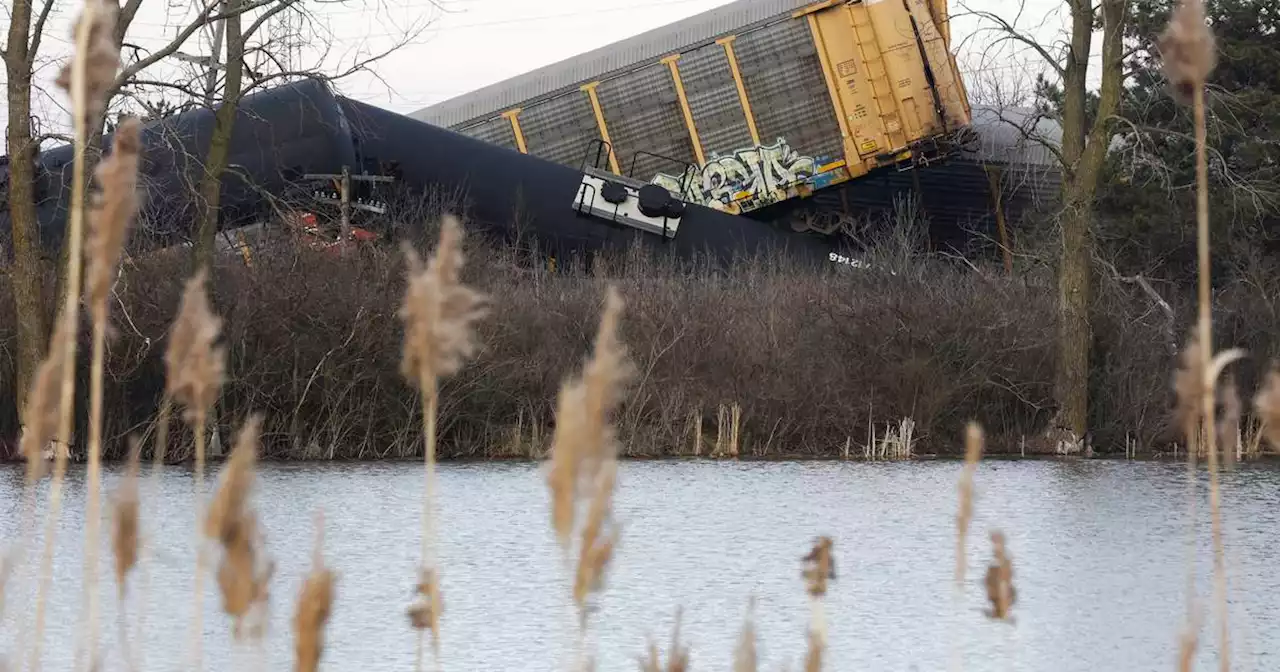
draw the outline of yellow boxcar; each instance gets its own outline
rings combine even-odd
[[[947,0],[828,0],[816,3],[793,0],[738,0],[722,7],[426,108],[411,116],[526,153],[660,185],[688,201],[739,213],[756,210],[857,178],[882,167],[910,168],[950,156],[971,122],[971,111],[950,45]],[[590,147],[604,148],[596,162]]]

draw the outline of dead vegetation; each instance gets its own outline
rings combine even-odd
[[[653,391],[656,370],[673,364],[663,358],[677,348],[704,358],[709,352],[699,340],[745,325],[716,324],[700,334],[674,313],[685,301],[672,301],[674,289],[689,290],[688,277],[666,268],[676,279],[654,275],[655,267],[647,266],[644,272],[610,280],[597,276],[571,275],[556,287],[560,296],[577,294],[563,305],[577,310],[565,310],[529,323],[547,330],[509,350],[515,353],[545,342],[567,315],[578,337],[558,340],[562,357],[547,357],[560,370],[567,370],[565,352],[576,358],[590,344],[590,355],[578,376],[561,382],[554,409],[547,481],[551,506],[550,522],[573,567],[570,597],[577,608],[584,642],[589,598],[604,589],[607,568],[618,548],[619,531],[612,519],[612,501],[617,487],[619,443],[640,441],[663,425],[679,427],[689,404],[698,400]],[[206,290],[206,269],[196,269],[184,288],[162,363],[153,363],[162,379],[156,390],[165,421],[169,402],[181,403],[194,443],[197,488],[193,500],[201,521],[197,534],[215,543],[220,555],[216,575],[224,612],[233,620],[236,637],[262,635],[274,564],[268,555],[252,500],[266,416],[246,412],[206,512],[201,484],[205,459],[205,439],[212,410],[228,395],[232,412],[242,411],[246,401],[223,389],[228,349],[216,343],[227,334],[223,319],[215,314]],[[464,364],[491,372],[511,365],[509,360],[490,360],[480,354],[472,324],[487,313],[481,307],[481,294],[462,283],[461,227],[457,220],[445,219],[434,256],[425,267],[410,253],[404,300],[398,312],[376,302],[368,304],[385,321],[403,320],[400,373],[422,396],[421,416],[413,418],[413,410],[405,418],[421,420],[428,481],[424,493],[424,553],[417,590],[419,600],[410,610],[410,625],[420,633],[430,629],[438,655],[442,598],[432,548],[435,442],[438,419],[458,423],[449,429],[460,434],[458,445],[466,445],[466,404],[501,400],[497,385],[509,381],[510,371],[493,379],[466,378]],[[940,332],[928,332],[923,314],[911,321],[901,317],[910,304],[869,292],[869,299],[850,302],[831,291],[836,282],[887,282],[881,276],[834,280],[827,271],[807,276],[782,276],[776,266],[762,264],[712,290],[744,302],[766,296],[766,306],[799,306],[800,313],[829,328],[812,341],[805,322],[790,323],[790,330],[777,329],[785,322],[771,315],[757,335],[769,353],[822,345],[827,347],[814,351],[829,352],[844,342],[845,330],[861,323],[863,306],[885,300],[892,309],[885,314],[899,313],[894,330],[905,324],[921,326],[923,333],[909,334],[902,339],[947,361],[937,348],[943,343],[958,347],[950,356],[965,361],[966,368],[979,370],[983,384],[950,389],[953,394],[962,389],[985,405],[1006,403],[1029,418],[1036,418],[1044,409],[1028,410],[1027,388],[1010,388],[1009,379],[996,373],[1003,365],[990,356],[983,358],[981,346],[946,339]],[[1177,397],[1177,417],[1185,431],[1191,464],[1203,453],[1209,464],[1214,549],[1215,601],[1219,609],[1219,668],[1225,672],[1230,666],[1224,576],[1225,552],[1221,538],[1222,516],[1218,479],[1218,450],[1233,441],[1231,455],[1238,451],[1242,405],[1233,381],[1222,385],[1223,395],[1217,396],[1217,382],[1224,369],[1242,356],[1237,349],[1214,354],[1209,326],[1207,216],[1202,197],[1199,215],[1201,251],[1199,319],[1195,335],[1181,356],[1182,369],[1176,374],[1172,391]],[[54,467],[40,585],[34,611],[34,638],[22,641],[18,669],[39,670],[44,609],[49,582],[54,530],[50,522],[58,518],[60,489],[69,456],[70,421],[75,380],[72,365],[77,342],[74,333],[81,255],[74,253],[70,256],[69,286],[59,326],[51,340],[48,357],[34,380],[23,452],[29,463],[28,488],[41,476],[47,444],[53,443]],[[72,94],[77,122],[77,142],[82,150],[85,118],[100,111],[92,96],[101,94],[95,81],[115,71],[117,54],[105,54],[98,43],[112,13],[98,0],[88,0],[76,28],[77,57],[59,79]],[[303,581],[293,618],[295,637],[295,670],[311,672],[318,669],[323,652],[324,629],[334,606],[334,574],[322,561],[321,525],[317,525],[312,571]],[[1179,9],[1164,42],[1171,55],[1171,79],[1179,94],[1188,94],[1201,118],[1204,77],[1211,68],[1212,38],[1204,33],[1202,9],[1197,0],[1190,0]],[[829,668],[824,601],[836,577],[833,539],[821,535],[802,559],[801,578],[811,609],[804,668],[808,672]],[[752,421],[752,408],[738,405],[748,390],[743,383],[721,391],[731,402],[718,403],[716,455],[737,456],[751,448],[755,455],[767,456],[774,439],[793,440],[807,431],[797,424],[780,433],[776,421],[768,439]],[[127,576],[138,561],[141,540],[140,497],[137,487],[141,443],[134,442],[128,476],[114,496],[112,538],[119,598],[123,601]],[[986,448],[986,434],[980,422],[968,420],[964,437],[964,460],[958,490],[956,587],[964,590],[967,537],[974,515],[976,469]],[[988,617],[1011,623],[1016,596],[1012,558],[1004,531],[991,530],[992,557],[984,579]],[[924,418],[921,424],[942,438],[948,425],[939,419],[965,417],[963,403],[958,410],[947,405],[953,398],[945,394],[928,399],[926,387],[946,384],[924,375],[909,381],[913,396],[912,412],[894,417]],[[95,324],[95,352],[100,355],[105,315],[102,305],[102,267],[112,267],[119,243],[119,231],[95,231],[89,285]],[[1253,402],[1260,426],[1255,435],[1275,441],[1280,411],[1280,374],[1271,372]],[[641,669],[650,672],[687,672],[691,655],[680,639],[679,613],[665,662],[653,642],[641,660]],[[984,285],[981,292],[962,288],[952,309],[961,312],[986,306],[994,319],[1003,316],[997,306],[1019,292],[1015,284],[994,288]],[[723,351],[733,359],[718,363],[741,375],[795,378],[795,370],[784,375],[734,340]],[[203,594],[204,552],[197,553],[191,651],[195,668],[200,668],[203,633],[199,613]],[[129,163],[127,143],[118,160],[105,162],[99,176],[104,178],[103,199],[125,198],[107,184],[109,175],[121,185],[133,183],[128,171],[137,171],[137,162]],[[758,669],[754,627],[749,613],[733,660],[736,672]],[[91,384],[93,406],[91,436],[98,436],[107,417],[102,412],[104,367],[101,355],[95,356]],[[903,421],[891,435],[898,448],[883,448],[882,455],[911,456],[916,425],[914,420]],[[1187,669],[1198,641],[1198,614],[1192,611],[1179,648],[1179,669]],[[1006,336],[1024,336],[1023,326],[997,320],[982,322],[982,331],[960,331],[960,340],[1007,330]],[[96,608],[91,598],[86,600],[89,668],[97,670]],[[260,342],[248,337],[253,320],[242,317],[232,322],[239,349],[250,351]],[[128,202],[99,203],[94,218],[130,218],[132,209]],[[928,283],[914,287],[923,293],[937,292],[942,302],[925,304],[933,321],[947,312],[946,298],[953,296]],[[360,336],[363,346],[387,345],[385,334],[352,326],[347,345]],[[516,340],[510,328],[515,321],[479,334],[481,342],[501,344]],[[532,285],[534,293],[549,292],[550,279],[539,271],[524,270],[519,285]],[[84,199],[76,199],[82,206],[72,209],[71,249],[79,251]],[[634,358],[625,342],[637,340],[637,332],[645,337],[650,356]],[[463,382],[453,392],[466,401],[446,397],[438,387],[444,376]],[[100,486],[101,470],[89,469],[91,512]],[[1222,400],[1227,440],[1221,440],[1214,426],[1218,421],[1215,402]],[[93,586],[96,547],[91,546],[85,558],[89,589]],[[812,303],[794,301],[806,291],[826,301],[816,313]],[[0,564],[0,598],[11,568],[6,557]],[[638,297],[627,306],[644,306],[643,310],[629,310],[624,329],[623,295]],[[549,381],[534,381],[540,371],[520,370],[531,388]],[[590,670],[592,658],[583,646],[579,651],[579,667]],[[310,388],[328,357],[328,352],[312,370],[305,387]],[[770,418],[770,398],[757,404],[758,417]],[[95,466],[99,457],[95,441],[91,441],[89,459]],[[810,379],[801,382],[809,391],[826,379]],[[587,325],[595,322],[594,340],[588,344]],[[148,355],[135,355],[134,366],[142,367]],[[1203,177],[1203,123],[1200,130],[1201,169]],[[597,320],[594,316],[602,292],[604,301]],[[694,450],[701,450],[700,422]],[[92,543],[96,529],[91,526],[85,533]],[[697,370],[696,361],[679,361]],[[141,334],[133,318],[128,318],[136,333]],[[718,276],[696,276],[701,282]],[[654,396],[665,396],[666,402],[653,401]],[[114,223],[125,230],[128,221]],[[402,446],[417,439],[402,438]],[[682,298],[696,303],[698,296]],[[364,303],[354,319],[360,320]],[[976,322],[971,311],[966,321]],[[518,305],[503,306],[517,312]],[[570,552],[576,539],[577,554]],[[745,282],[740,291],[731,289]]]

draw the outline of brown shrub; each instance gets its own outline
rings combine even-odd
[[[529,437],[542,443],[552,435],[553,405],[561,379],[589,353],[604,285],[613,282],[628,303],[621,338],[630,343],[638,374],[617,419],[623,451],[632,456],[688,454],[693,446],[693,413],[701,412],[704,443],[713,442],[720,405],[740,404],[742,456],[835,455],[906,416],[916,420],[917,453],[954,451],[966,421],[975,419],[987,429],[990,452],[1018,452],[1023,437],[1035,437],[1051,415],[1055,290],[1050,279],[1033,276],[1011,280],[931,257],[898,258],[872,270],[803,267],[780,260],[750,260],[728,271],[694,263],[681,264],[633,251],[584,264],[562,263],[554,274],[517,251],[494,249],[478,236],[469,237],[464,281],[493,298],[490,316],[479,325],[477,358],[440,386],[440,456],[473,459],[530,454]],[[263,458],[405,458],[419,451],[420,406],[397,372],[401,328],[395,313],[403,289],[403,261],[389,245],[343,259],[281,243],[255,249],[251,268],[231,254],[221,259],[210,284],[215,309],[223,318],[229,377],[216,410],[223,442],[228,443],[237,419],[262,410]],[[1120,452],[1128,435],[1147,451],[1178,439],[1171,428],[1173,358],[1167,319],[1137,287],[1101,278],[1095,296],[1092,437],[1096,450]],[[162,348],[189,266],[181,252],[128,260],[111,305],[105,406],[107,450],[122,457],[127,433],[149,431],[163,384]],[[1268,358],[1280,352],[1275,339],[1279,290],[1241,282],[1224,286],[1216,303],[1218,341],[1246,347],[1256,358],[1234,366],[1244,395],[1255,389]],[[12,386],[13,329],[7,284],[0,278],[0,386]],[[1193,314],[1189,291],[1160,284],[1181,325]],[[0,414],[0,438],[17,438],[16,416],[7,406]],[[189,455],[190,437],[173,431],[173,458]],[[526,441],[512,441],[517,424]]]

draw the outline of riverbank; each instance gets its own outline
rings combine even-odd
[[[561,381],[587,355],[606,282],[617,286],[627,302],[622,334],[640,371],[616,423],[626,456],[856,457],[916,454],[955,455],[963,422],[975,418],[987,429],[991,454],[1052,454],[1058,447],[1043,438],[1052,407],[1055,284],[1047,271],[1008,279],[1001,272],[898,248],[871,251],[872,269],[802,267],[764,258],[726,271],[667,262],[637,253],[583,265],[563,259],[554,273],[516,252],[491,247],[470,239],[465,281],[491,296],[493,310],[477,327],[482,350],[459,374],[442,382],[440,408],[441,459],[492,459],[542,454],[553,429],[553,404]],[[398,373],[402,330],[396,314],[403,288],[403,260],[395,249],[368,249],[348,259],[283,245],[255,250],[251,268],[236,257],[223,258],[210,283],[228,351],[228,377],[215,420],[223,445],[250,411],[264,411],[263,450],[265,459],[392,459],[421,453],[420,417],[415,395]],[[1095,289],[1092,445],[1097,454],[1171,452],[1178,433],[1170,430],[1173,330],[1192,314],[1186,294],[1162,290],[1178,320],[1170,322],[1139,287],[1104,277]],[[183,259],[158,257],[126,263],[113,296],[105,388],[107,457],[122,456],[128,435],[150,436],[163,383],[162,346],[189,269]],[[1267,315],[1280,306],[1238,284],[1216,299],[1220,339],[1259,353],[1274,351]],[[11,399],[13,327],[7,285],[0,283],[0,386]],[[0,415],[0,438],[15,444],[19,425],[8,407]],[[182,458],[191,440],[175,422],[169,454]],[[1253,389],[1261,358],[1238,369],[1242,389]]]

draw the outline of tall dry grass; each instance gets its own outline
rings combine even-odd
[[[438,247],[425,267],[408,243],[404,249],[408,264],[407,285],[399,315],[404,324],[401,373],[421,393],[426,480],[423,501],[422,555],[417,586],[418,601],[410,607],[411,622],[419,631],[417,670],[422,668],[422,638],[425,631],[430,630],[434,655],[439,659],[440,618],[443,606],[435,548],[436,446],[439,378],[455,374],[477,349],[473,324],[485,315],[484,296],[460,282],[463,261],[461,224],[450,216],[443,221]]]
[[[76,180],[69,229],[68,289],[46,356],[33,383],[21,448],[28,461],[28,486],[43,476],[45,446],[54,445],[45,544],[31,633],[23,633],[18,669],[39,670],[55,528],[71,440],[83,220],[90,222],[88,301],[94,325],[90,388],[87,509],[94,518],[100,503],[107,291],[136,205],[133,193],[137,173],[136,124],[129,121],[95,176],[103,189],[87,214],[84,181],[84,130],[101,113],[104,85],[118,70],[118,54],[105,47],[114,11],[99,0],[87,0],[76,26],[76,55],[59,80],[71,95],[76,132]],[[236,634],[259,635],[274,570],[251,502],[264,417],[247,414],[206,512],[204,504],[205,439],[211,412],[223,391],[227,354],[220,344],[224,321],[214,313],[206,285],[209,269],[198,269],[187,281],[167,343],[153,475],[164,461],[170,404],[180,404],[193,437],[197,481],[193,502],[199,516],[190,666],[201,670],[203,578],[206,560],[203,541],[212,540],[220,554],[216,577],[224,612],[232,619]],[[586,640],[590,598],[601,591],[620,538],[611,510],[618,478],[619,422],[627,422],[624,396],[639,394],[653,369],[637,367],[622,339],[622,293],[611,284],[605,293],[590,354],[578,376],[562,381],[556,401],[547,475],[551,524],[573,575],[568,595],[578,612],[578,669],[593,668]],[[421,433],[426,472],[419,602],[410,608],[410,623],[418,633],[418,666],[422,664],[423,631],[429,630],[439,666],[439,622],[443,607],[433,543],[436,445],[439,420],[449,414],[441,405],[440,380],[457,374],[477,353],[476,323],[486,314],[484,295],[462,283],[462,229],[455,219],[444,220],[435,254],[424,266],[409,249],[407,285],[398,315],[404,326],[400,372],[421,395]],[[1212,356],[1203,117],[1205,77],[1212,67],[1212,43],[1199,1],[1182,4],[1163,40],[1175,91],[1188,92],[1197,115],[1200,201],[1197,215],[1201,254],[1198,322],[1174,383],[1189,450],[1189,470],[1202,451],[1209,466],[1221,670],[1230,666],[1218,449],[1226,444],[1215,431],[1218,376],[1242,354],[1234,349]],[[294,613],[295,670],[318,670],[323,653],[323,632],[334,606],[334,575],[322,558],[322,524],[318,521],[312,570],[301,586]],[[112,498],[112,542],[118,598],[123,603],[128,576],[143,557],[138,476],[141,447],[134,444],[128,476]],[[836,574],[832,538],[819,537],[803,560],[801,576],[811,609],[804,669],[809,672],[829,667],[824,599]],[[965,461],[958,485],[956,584],[962,590],[966,580],[966,541],[973,517],[975,469],[985,449],[985,431],[970,420],[964,439]],[[992,557],[984,581],[989,617],[1008,622],[1016,600],[1012,558],[1004,531],[991,531]],[[88,669],[97,669],[97,522],[91,519],[86,531],[84,623]],[[1272,371],[1253,403],[1265,435],[1280,444],[1280,374]],[[652,644],[641,669],[671,672],[689,669],[690,652],[679,640],[679,618],[665,664]],[[734,659],[735,672],[759,669],[750,611]],[[1179,644],[1178,669],[1189,669],[1199,614],[1189,608],[1187,632]],[[1223,387],[1229,429],[1239,423],[1240,402],[1231,384]],[[739,453],[740,408],[734,401],[732,429],[723,452]],[[0,564],[0,597],[10,568]],[[673,334],[668,349],[685,336]]]
[[[1198,318],[1195,331],[1183,357],[1183,367],[1175,378],[1187,447],[1192,502],[1195,498],[1194,461],[1203,441],[1203,451],[1207,457],[1213,554],[1213,602],[1218,623],[1219,670],[1227,672],[1231,667],[1230,637],[1221,498],[1219,447],[1225,447],[1216,427],[1216,403],[1219,399],[1217,379],[1229,364],[1243,357],[1243,351],[1235,348],[1215,354],[1212,325],[1212,299],[1205,94],[1206,83],[1217,62],[1215,40],[1208,24],[1202,0],[1181,0],[1158,42],[1166,75],[1176,100],[1193,108],[1195,131],[1197,188]],[[1233,385],[1226,385],[1228,426],[1239,424],[1239,402],[1230,403],[1230,397],[1236,394]],[[1198,622],[1194,609],[1193,578],[1188,577],[1188,630]],[[1189,631],[1184,637],[1184,649],[1194,645],[1188,644],[1195,635]],[[1194,575],[1194,563],[1189,571]]]
[[[53,440],[54,474],[50,492],[34,618],[34,631],[29,638],[33,671],[40,668],[47,598],[51,578],[57,521],[62,508],[62,486],[69,454],[75,391],[75,367],[82,278],[84,226],[86,215],[86,144],[90,129],[101,122],[105,93],[120,66],[119,54],[112,41],[116,8],[98,0],[85,2],[73,26],[75,52],[71,61],[61,69],[56,82],[71,98],[74,163],[67,236],[67,287],[46,358],[35,381],[36,393],[23,411],[33,426],[31,438],[24,435],[24,452],[30,464],[42,459],[46,444]],[[93,210],[91,223],[95,230],[94,255],[107,263],[111,246],[105,239],[118,235],[113,230],[126,226],[132,213],[134,194],[125,190],[132,179],[136,179],[136,144],[131,145],[126,131],[118,155],[107,162],[97,176],[103,193]],[[90,665],[97,639],[96,567],[97,563],[97,515],[88,526],[85,571],[85,600]],[[91,466],[88,509],[95,515],[100,505],[100,477],[96,442],[91,436],[89,449]],[[26,649],[19,656],[19,668],[26,668]],[[29,480],[41,471],[35,466],[28,469]],[[100,380],[93,388],[100,393]]]

